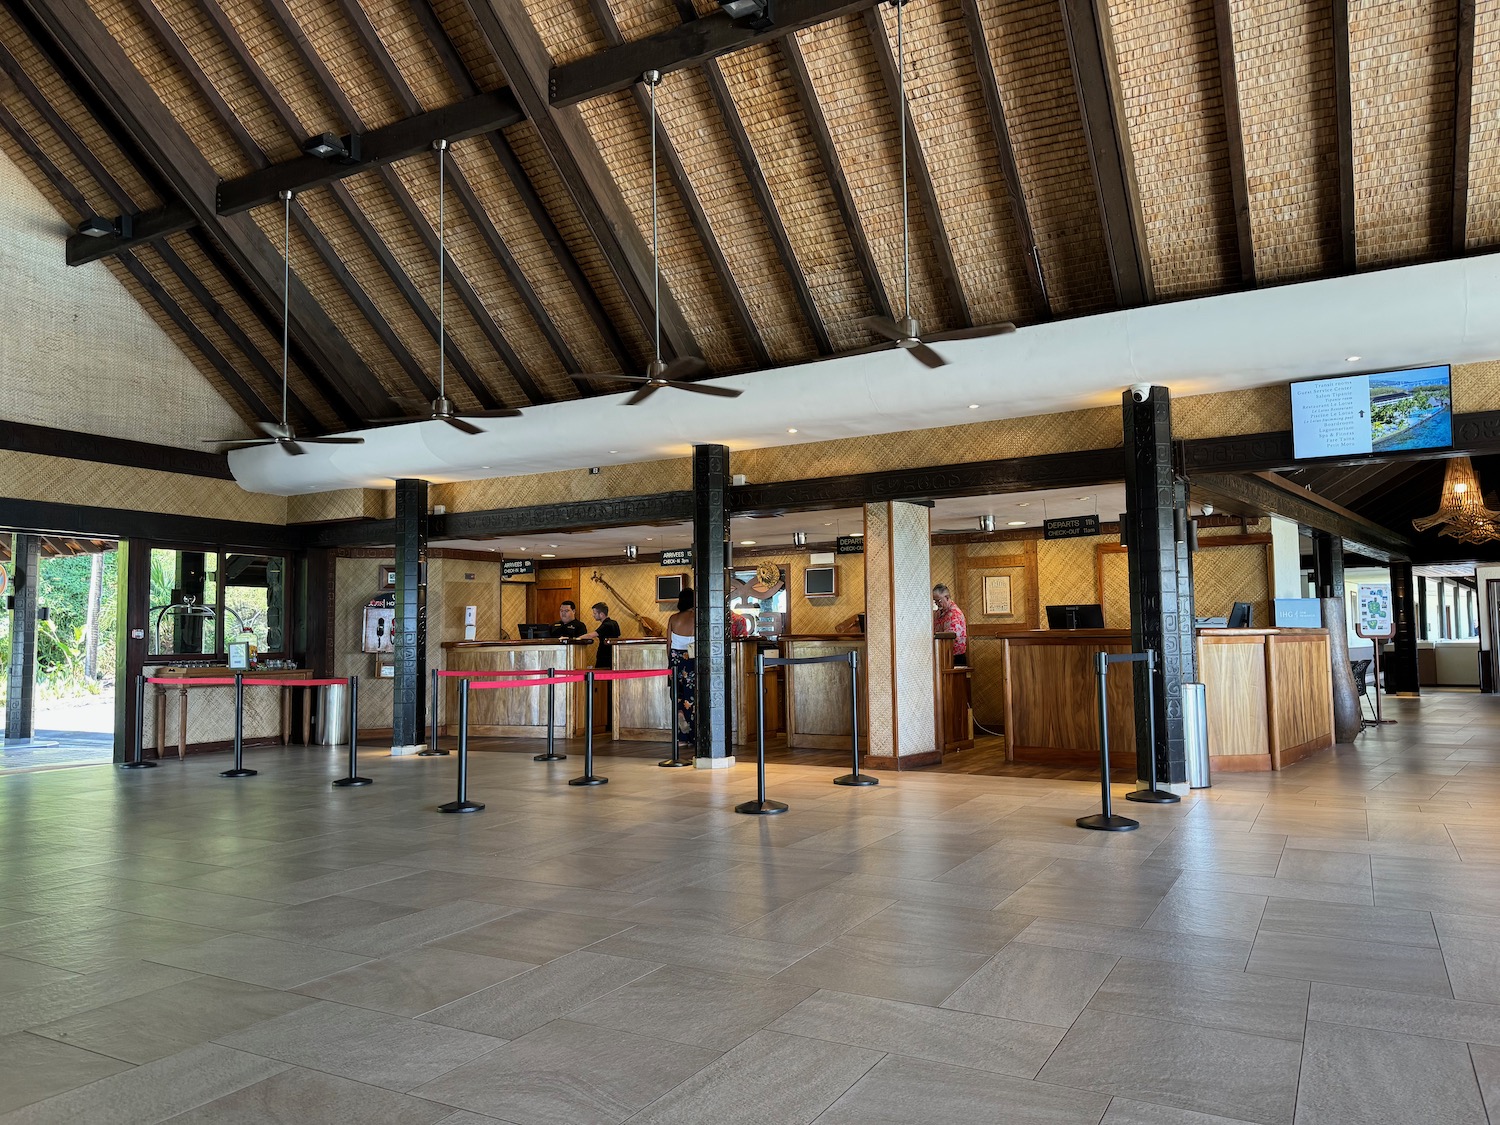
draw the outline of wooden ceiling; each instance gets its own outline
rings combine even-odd
[[[899,106],[894,8],[853,0],[776,0],[769,33],[737,26],[706,0],[5,0],[0,16],[0,144],[67,219],[131,217],[119,236],[69,239],[69,261],[102,258],[247,421],[272,419],[279,408],[282,213],[277,190],[292,187],[292,421],[304,430],[337,430],[392,411],[391,396],[433,397],[437,377],[436,166],[431,140],[452,139],[447,209],[449,394],[463,407],[523,406],[597,392],[572,374],[641,370],[651,354],[650,142],[644,69],[660,68],[664,351],[702,356],[715,374],[758,369],[872,345],[860,317],[902,309],[899,114],[912,132],[912,306],[930,333],[1014,320],[1018,324],[1471,253],[1500,241],[1500,12],[1459,0],[1404,5],[1290,0],[911,0],[905,11],[909,98]],[[322,132],[361,136],[359,164],[303,157],[303,141]]]

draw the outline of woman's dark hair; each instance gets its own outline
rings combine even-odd
[[[695,597],[692,588],[683,588],[678,597],[677,606],[679,612],[689,610],[695,608]]]

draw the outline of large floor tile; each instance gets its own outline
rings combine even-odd
[[[1468,1047],[1462,1043],[1310,1021],[1306,1041],[1306,1053],[1297,1098],[1297,1125],[1412,1125],[1483,1125],[1487,1120]]]
[[[1265,896],[1189,887],[1170,891],[1143,924],[1146,929],[1252,941],[1260,925],[1267,900]]]
[[[176,946],[149,954],[147,960],[196,972],[276,989],[288,989],[364,962],[365,957],[319,947],[242,934],[227,934],[209,941],[183,946]]]
[[[1002,1018],[1065,1028],[1070,1026],[1118,961],[1116,955],[1015,942],[1007,946],[977,971],[943,1002],[943,1007],[974,1012]]]
[[[623,920],[612,920],[549,911],[525,909],[513,911],[493,920],[448,936],[435,943],[439,946],[495,958],[540,964],[589,945],[627,929],[636,923]]]
[[[1280,933],[1263,929],[1257,938],[1246,971],[1294,978],[1299,980],[1368,985],[1398,991],[1444,996],[1452,995],[1441,951],[1424,947]]]
[[[1427,910],[1449,913],[1493,916],[1500,915],[1500,865],[1468,863],[1457,864],[1400,857],[1372,856],[1374,887],[1377,905],[1407,909]]]
[[[931,946],[977,953],[993,954],[1002,948],[1034,920],[1032,916],[1003,910],[981,910],[937,904],[900,901],[849,930],[847,936],[853,938]]]
[[[1241,972],[1158,962],[1121,960],[1089,1001],[1090,1008],[1140,1016],[1194,1023],[1245,1033],[1301,1041],[1307,1016],[1309,985],[1305,982]]]
[[[1116,1097],[1110,1103],[1109,1109],[1100,1125],[1247,1125],[1247,1123],[1218,1115],[1134,1101]]]
[[[813,994],[814,989],[764,981],[724,977],[693,970],[666,966],[567,1013],[569,1019],[725,1052],[759,1031]]]
[[[706,938],[702,930],[680,927],[638,925],[592,945],[587,952],[755,977],[769,977],[801,959],[809,952],[807,947],[725,934]]]
[[[1038,919],[1017,937],[1016,942],[1111,954],[1145,960],[1158,960],[1232,969],[1243,969],[1251,951],[1251,942],[1234,939],[1210,938],[1159,931],[1140,930],[1116,926]]]
[[[1291,1123],[1302,1051],[1300,1043],[1208,1027],[1087,1009],[1072,1027],[1038,1076],[1040,1081],[1115,1094],[1134,1099],[1274,1125]]]
[[[23,1032],[0,1037],[0,1069],[6,1077],[0,1083],[0,1112],[14,1110],[128,1069],[128,1063],[74,1046]]]
[[[718,1053],[665,1040],[559,1019],[417,1089],[418,1095],[444,1104],[532,1125],[616,1125],[718,1058]]]
[[[1312,985],[1308,1019],[1331,1024],[1345,1024],[1401,1034],[1460,1040],[1500,1047],[1500,1005],[1391,992],[1379,989],[1325,984]]]
[[[733,931],[739,936],[811,948],[827,943],[892,905],[897,900],[843,893],[822,889],[788,903]]]
[[[940,1003],[986,962],[986,954],[912,945],[846,936],[817,950],[776,975],[778,982],[933,1005]]]
[[[165,1119],[175,1125],[301,1125],[315,1122],[320,1125],[434,1125],[449,1113],[448,1107],[367,1084],[302,1068],[288,1068],[270,1077],[227,1094],[181,1114]]]
[[[102,972],[76,976],[0,997],[0,1035],[46,1023],[191,979],[195,975],[182,969],[138,961]]]
[[[432,946],[373,961],[300,986],[299,993],[354,1006],[365,1007],[400,1015],[418,1016],[532,969],[530,962],[506,960]]]
[[[1319,937],[1437,947],[1438,943],[1431,916],[1428,912],[1271,898],[1261,922],[1262,930]]]

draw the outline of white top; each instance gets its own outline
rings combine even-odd
[[[670,633],[670,642],[672,650],[681,651],[685,651],[694,643],[695,636],[685,636],[674,633]]]

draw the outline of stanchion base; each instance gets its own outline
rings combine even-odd
[[[835,778],[833,782],[835,785],[862,787],[879,785],[879,779],[869,775],[853,773]]]
[[[253,776],[258,774],[258,770],[240,768],[220,772],[219,776],[227,778],[235,778]]]
[[[429,749],[417,752],[416,756],[430,757],[435,756],[449,756],[451,751],[444,749]]]
[[[607,784],[609,780],[607,777],[603,777],[591,775],[586,775],[571,779],[566,783],[571,786],[594,786]]]
[[[786,812],[789,806],[784,803],[772,800],[764,801],[748,801],[735,806],[735,812],[750,815],[774,815]]]
[[[694,765],[694,762],[690,760],[672,759],[665,759],[657,763],[659,767],[666,768],[675,768],[690,767]]]
[[[1124,797],[1128,800],[1140,803],[1163,804],[1179,803],[1181,799],[1179,795],[1160,789],[1154,791],[1149,789],[1143,789],[1127,793]]]
[[[1119,832],[1133,830],[1139,827],[1139,822],[1122,816],[1112,815],[1107,817],[1101,814],[1077,818],[1076,823],[1080,828],[1104,831]]]
[[[562,761],[567,759],[567,755],[563,754],[550,753],[533,756],[533,760],[541,762],[548,761]]]
[[[354,787],[370,785],[373,783],[371,779],[357,776],[350,776],[333,781],[332,785],[336,787]]]
[[[486,807],[484,803],[475,802],[466,799],[461,801],[456,800],[438,806],[438,811],[445,813],[467,813],[481,811]]]
[[[156,768],[158,762],[142,760],[137,761],[121,763],[119,768],[124,769],[135,769]]]

